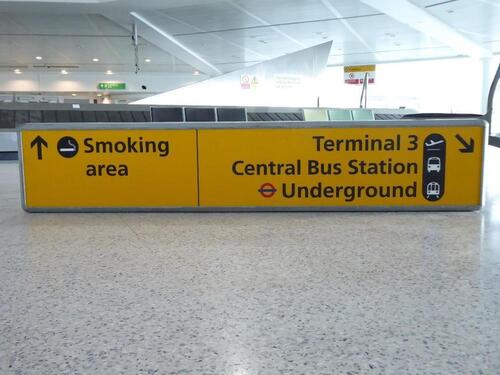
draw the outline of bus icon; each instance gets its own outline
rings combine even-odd
[[[437,183],[435,182],[431,182],[427,184],[427,196],[428,200],[432,195],[434,197],[439,198],[440,192],[440,185]]]
[[[438,157],[430,157],[427,162],[427,170],[430,174],[431,171],[440,172],[441,170],[441,159]]]

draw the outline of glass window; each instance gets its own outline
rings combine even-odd
[[[447,59],[409,62],[377,64],[375,83],[368,86],[368,95],[367,108],[397,108],[404,107],[421,112],[462,113],[474,113],[481,114],[483,110],[481,105],[482,97],[483,64],[480,60],[469,58]],[[345,85],[343,67],[332,67],[325,70],[320,81],[324,82],[320,89],[320,106],[324,107],[359,108],[362,85]]]

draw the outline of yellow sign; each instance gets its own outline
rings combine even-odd
[[[481,189],[484,127],[411,127],[396,127],[263,129],[199,129],[200,205],[204,207],[326,207],[353,208],[372,207],[391,208],[470,206],[481,206]]]
[[[29,211],[73,210],[168,209],[278,209],[282,208],[342,210],[357,209],[472,209],[481,206],[484,139],[484,123],[477,121],[473,125],[437,126],[420,126],[415,122],[407,121],[393,125],[338,127],[308,127],[282,128],[271,127],[239,128],[163,129],[50,129],[36,124],[21,130],[24,206]]]
[[[26,209],[117,208],[180,207],[194,207],[198,205],[196,150],[196,130],[43,130],[21,130],[25,204]]]
[[[375,73],[376,65],[362,65],[358,66],[344,66],[344,82],[347,84],[363,84],[366,78],[369,84],[375,83]]]
[[[345,66],[344,69],[344,73],[350,73],[369,72],[375,72],[376,66],[377,65],[360,65],[358,66]]]

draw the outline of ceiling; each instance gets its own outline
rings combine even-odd
[[[17,67],[27,70],[42,71],[65,68],[77,71],[98,72],[109,70],[120,72],[134,72],[135,55],[132,37],[133,11],[148,20],[153,29],[138,21],[139,46],[138,53],[141,72],[192,72],[207,67],[208,71],[221,73],[231,71],[331,40],[333,44],[329,58],[329,65],[339,65],[440,58],[467,55],[467,50],[463,51],[443,38],[438,28],[431,28],[423,32],[409,22],[366,4],[370,1],[354,0],[234,0],[230,1],[192,0],[158,0],[138,1],[134,0],[20,1],[0,1],[0,70],[11,70]],[[431,19],[444,25],[451,33],[490,53],[500,53],[500,0],[379,0],[380,4],[401,6],[401,14],[416,5]],[[41,56],[43,60],[36,60],[34,56]],[[156,38],[150,36],[156,32]]]

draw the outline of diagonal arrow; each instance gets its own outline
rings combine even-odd
[[[462,137],[458,134],[455,135],[455,136],[458,141],[465,147],[458,150],[463,153],[470,153],[474,152],[474,141],[471,137],[469,143]]]
[[[43,146],[48,147],[48,145],[46,141],[40,136],[37,136],[31,143],[31,148],[37,147],[37,156],[38,160],[42,160],[43,157],[42,152]]]

